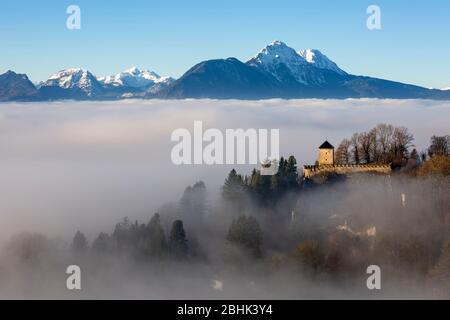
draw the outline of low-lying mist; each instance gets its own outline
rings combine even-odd
[[[244,213],[258,218],[261,227],[264,252],[263,262],[242,259],[239,265],[228,262],[225,237],[232,220],[238,216],[221,198],[221,186],[232,168],[247,176],[254,167],[246,165],[205,165],[175,166],[170,157],[174,143],[170,141],[172,131],[179,128],[192,129],[194,120],[202,120],[205,128],[232,129],[238,128],[280,129],[280,154],[286,156],[295,155],[300,171],[303,164],[315,164],[318,146],[326,139],[336,146],[342,139],[381,123],[407,127],[414,135],[414,145],[420,151],[426,148],[432,135],[448,134],[450,114],[450,102],[418,100],[268,100],[264,101],[164,100],[105,102],[0,103],[0,246],[4,248],[0,265],[0,297],[39,298],[239,298],[295,299],[306,298],[427,298],[432,290],[425,284],[407,282],[403,276],[415,277],[419,271],[400,266],[387,276],[390,292],[385,295],[367,291],[365,269],[356,279],[352,276],[332,280],[329,275],[317,279],[296,268],[287,253],[292,252],[298,242],[309,240],[329,243],[318,234],[339,228],[363,238],[361,246],[353,244],[356,257],[359,250],[373,246],[373,235],[367,237],[367,229],[373,227],[387,238],[394,234],[417,237],[421,245],[429,242],[429,264],[438,260],[441,247],[428,238],[438,223],[433,215],[437,205],[440,213],[448,209],[448,202],[436,204],[434,181],[396,178],[358,176],[283,198],[270,213],[250,201]],[[167,261],[135,263],[126,256],[85,257],[80,261],[74,261],[67,252],[75,232],[81,230],[91,244],[100,232],[112,233],[116,224],[126,217],[147,224],[155,212],[159,212],[167,236],[174,219],[188,219],[180,215],[180,200],[186,187],[202,180],[206,184],[207,213],[199,229],[191,228],[197,221],[185,221],[187,238],[197,246],[199,259],[177,263]],[[46,248],[48,256],[34,266],[20,264],[21,260],[11,253],[11,244],[22,231],[43,234]],[[74,293],[67,290],[65,284],[67,263],[79,263],[86,272],[83,291]],[[385,262],[385,261],[353,261],[348,270],[357,270],[361,266]],[[423,230],[424,221],[431,224]]]

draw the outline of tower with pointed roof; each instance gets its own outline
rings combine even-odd
[[[319,155],[315,165],[304,165],[303,170],[303,178],[308,179],[318,175],[334,174],[347,175],[357,173],[367,173],[389,175],[391,172],[391,165],[382,163],[380,164],[376,163],[362,164],[335,164],[334,159],[334,147],[326,140],[322,145],[319,146]]]
[[[319,166],[326,165],[334,165],[334,146],[332,145],[327,141],[325,141],[319,148],[319,155],[318,162]]]

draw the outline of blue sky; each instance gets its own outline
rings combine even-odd
[[[0,0],[0,73],[9,69],[26,74],[34,81],[44,80],[52,73],[65,68],[75,66],[83,67],[98,75],[114,74],[132,66],[151,69],[163,75],[178,77],[194,64],[206,59],[236,57],[244,62],[273,40],[281,40],[298,50],[306,48],[318,48],[347,72],[373,76],[431,87],[450,87],[450,0],[423,1],[389,0],[320,0],[310,1],[294,0],[260,1],[250,0],[158,0],[109,1],[99,0],[44,0],[38,1]],[[382,17],[382,30],[371,31],[366,28],[366,8],[372,4],[380,5]],[[82,29],[74,31],[66,30],[66,9],[71,3],[81,7]]]

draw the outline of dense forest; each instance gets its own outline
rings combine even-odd
[[[127,217],[116,224],[115,228],[88,240],[82,230],[76,232],[71,242],[34,233],[24,233],[12,238],[3,250],[0,259],[0,280],[7,284],[12,275],[18,272],[22,280],[33,278],[30,293],[39,291],[35,275],[49,279],[48,270],[55,270],[69,264],[78,264],[97,285],[102,274],[120,261],[131,266],[114,272],[119,281],[152,281],[151,277],[164,279],[164,286],[170,288],[162,297],[171,297],[170,290],[181,292],[179,296],[187,298],[212,297],[206,289],[197,295],[192,291],[171,286],[169,279],[178,278],[175,274],[183,272],[185,278],[217,280],[221,285],[212,287],[213,292],[226,291],[227,279],[235,276],[249,281],[248,285],[235,280],[234,287],[244,286],[248,298],[255,297],[287,298],[331,297],[362,297],[401,297],[450,298],[450,136],[432,136],[428,149],[419,151],[414,148],[414,136],[405,128],[381,124],[367,132],[357,133],[342,142],[336,150],[336,162],[340,164],[363,163],[390,163],[393,170],[390,176],[375,174],[356,174],[345,176],[330,174],[312,179],[303,179],[295,157],[280,158],[278,174],[264,177],[256,168],[248,176],[233,169],[225,179],[219,201],[211,202],[206,185],[200,181],[186,188],[181,198],[160,208],[157,213],[149,214],[149,221],[137,221]],[[374,264],[380,266],[383,274],[383,290],[379,293],[371,293],[365,287],[366,267]],[[263,287],[268,290],[264,295],[247,289]],[[55,290],[50,295],[59,290],[60,285],[55,283]],[[135,273],[137,279],[131,280],[130,273]]]

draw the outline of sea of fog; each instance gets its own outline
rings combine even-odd
[[[280,129],[280,154],[296,156],[300,165],[314,163],[319,145],[326,139],[336,146],[341,140],[355,132],[366,131],[381,122],[406,127],[415,135],[415,146],[420,151],[427,147],[431,135],[449,134],[450,122],[450,102],[419,100],[378,100],[374,99],[348,100],[274,100],[261,101],[217,100],[132,100],[111,102],[0,103],[0,243],[8,239],[12,234],[23,231],[34,231],[53,236],[71,237],[76,230],[83,230],[90,240],[100,231],[108,231],[124,216],[145,221],[165,203],[178,200],[186,187],[202,179],[206,184],[211,198],[217,197],[227,173],[234,167],[242,173],[250,173],[250,166],[207,165],[175,166],[171,160],[171,150],[175,143],[170,140],[172,131],[181,127],[192,131],[194,120],[202,120],[205,128],[230,129]]]

